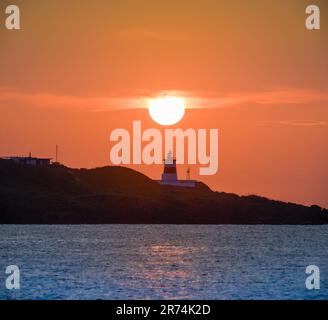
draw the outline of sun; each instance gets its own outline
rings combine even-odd
[[[149,102],[148,110],[151,117],[158,124],[167,126],[169,125],[173,125],[179,122],[183,118],[185,111],[185,101],[181,98],[169,96],[166,96],[162,98],[151,99]]]

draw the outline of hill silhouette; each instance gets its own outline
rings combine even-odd
[[[16,164],[10,161],[0,160],[0,224],[96,224],[116,223],[189,224],[328,224],[328,210],[315,206],[308,207],[291,203],[286,203],[257,196],[239,196],[235,194],[211,191],[204,183],[197,183],[197,188],[186,188],[166,186],[162,186],[140,173],[128,168],[110,166],[92,169],[74,169],[62,166],[38,167],[27,166]]]

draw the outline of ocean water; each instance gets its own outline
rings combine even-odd
[[[278,226],[260,225],[256,226],[224,225],[46,225],[0,225],[0,299],[328,299],[328,226]],[[5,286],[6,275],[5,270],[6,266],[15,264],[20,268],[20,290],[8,290]],[[320,290],[307,290],[305,284],[307,266],[315,264],[320,268]]]

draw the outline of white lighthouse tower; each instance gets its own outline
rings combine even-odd
[[[166,159],[164,159],[164,170],[162,174],[161,179],[159,182],[162,185],[167,185],[183,187],[195,187],[195,184],[196,185],[194,180],[190,180],[190,170],[188,167],[188,176],[187,180],[180,180],[178,179],[176,162],[171,151],[169,151],[167,155]]]
[[[167,182],[174,182],[178,181],[176,165],[176,159],[174,159],[171,151],[169,151],[165,160],[164,158],[164,171],[162,175],[162,180],[164,183]]]

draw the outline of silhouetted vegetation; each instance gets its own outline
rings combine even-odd
[[[240,196],[233,194],[211,191],[204,183],[198,183],[197,188],[182,188],[166,186],[162,186],[140,173],[130,169],[121,167],[107,167],[91,169],[73,169],[62,166],[44,167],[33,167],[19,165],[9,161],[0,160],[0,223],[27,223],[61,224],[133,223],[220,224],[326,224],[328,220],[328,211],[315,205],[308,207],[300,205],[271,200],[257,196]]]

